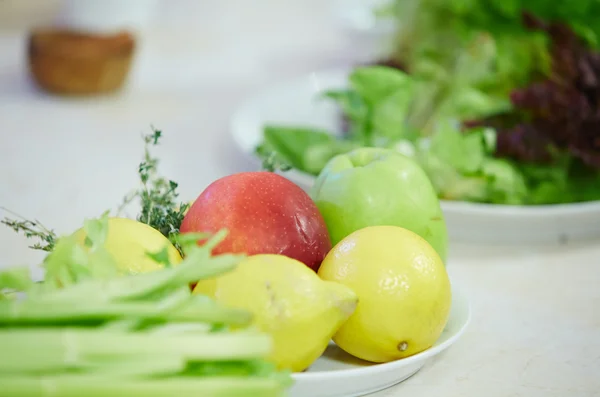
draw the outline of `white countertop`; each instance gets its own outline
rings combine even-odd
[[[215,178],[252,167],[232,145],[227,129],[228,117],[242,99],[261,87],[317,69],[339,66],[366,59],[372,50],[328,23],[327,2],[316,0],[194,1],[174,0],[163,6],[160,23],[145,33],[128,90],[118,95],[94,100],[64,99],[41,94],[28,81],[24,60],[25,30],[19,24],[0,25],[0,205],[30,218],[35,218],[63,233],[73,231],[84,217],[99,215],[105,209],[114,208],[137,181],[137,167],[142,151],[141,133],[148,132],[151,124],[165,131],[160,153],[162,172],[180,183],[183,198],[193,198]],[[461,340],[406,382],[373,396],[516,397],[553,397],[600,396],[600,241],[552,247],[475,247],[462,243],[452,244],[449,270],[471,299],[473,314],[471,325]],[[0,267],[19,263],[34,264],[40,260],[40,254],[28,249],[25,239],[0,226]]]

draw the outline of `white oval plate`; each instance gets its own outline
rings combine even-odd
[[[573,240],[600,238],[600,202],[537,206],[531,207],[442,201],[442,206],[452,240],[480,243],[505,244],[553,244]],[[326,89],[347,87],[348,68],[314,73],[270,88],[249,99],[235,112],[231,121],[231,130],[235,144],[255,161],[257,166],[260,164],[254,153],[255,147],[262,141],[263,127],[270,123],[321,128],[331,131],[339,131],[339,116],[337,107],[329,101],[318,98],[319,93]],[[306,190],[310,189],[315,178],[311,175],[293,170],[281,174]]]
[[[434,346],[423,352],[401,360],[382,364],[373,364],[355,358],[344,352],[332,343],[322,357],[317,360],[306,372],[294,374],[295,383],[290,392],[290,397],[354,397],[363,396],[395,385],[407,379],[416,373],[431,359],[448,348],[459,339],[464,332],[470,321],[470,307],[466,297],[455,287],[453,291],[452,306],[449,320],[442,334]]]

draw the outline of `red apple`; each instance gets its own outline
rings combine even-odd
[[[228,229],[229,233],[225,240],[214,249],[213,254],[231,253],[260,254],[280,254],[299,260],[316,271],[331,248],[331,243],[325,222],[316,205],[305,191],[284,177],[271,172],[244,172],[227,176],[217,180],[208,186],[194,202],[185,216],[180,229],[182,233],[193,232],[207,232],[214,233],[224,228]]]

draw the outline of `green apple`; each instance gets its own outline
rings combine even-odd
[[[437,252],[443,261],[446,261],[448,238],[447,228],[437,195],[425,172],[416,162],[393,150],[374,148],[360,148],[347,153],[333,157],[321,171],[311,191],[311,196],[322,214],[334,245],[353,232],[368,226],[387,225],[403,227],[423,237]]]

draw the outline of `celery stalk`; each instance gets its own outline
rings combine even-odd
[[[119,277],[114,261],[103,247],[108,222],[105,214],[101,220],[86,222],[90,250],[84,250],[72,239],[59,240],[56,248],[44,263],[47,272],[45,281],[35,285],[23,268],[0,273],[0,355],[0,397],[75,397],[136,396],[153,397],[191,394],[206,397],[265,397],[282,395],[291,382],[289,373],[278,371],[274,365],[266,360],[272,349],[272,337],[247,329],[253,317],[250,312],[220,305],[207,296],[193,295],[189,288],[189,283],[216,276],[234,268],[246,256],[240,255],[211,256],[211,249],[227,234],[221,231],[202,248],[197,245],[197,236],[183,235],[180,240],[187,257],[178,265],[153,272]],[[6,299],[5,292],[14,290],[24,293],[24,299]]]
[[[13,376],[9,377],[0,377],[0,397],[80,397],[84,395],[88,397],[123,396],[132,397],[169,397],[185,395],[208,397],[279,397],[284,395],[281,385],[275,380],[266,378],[238,377],[177,378],[141,380],[125,379],[112,379],[107,382],[107,378],[84,376],[52,376],[34,377]]]
[[[248,331],[225,333],[171,333],[156,334],[140,332],[134,333],[115,332],[107,330],[99,331],[89,329],[61,328],[16,328],[0,329],[0,350],[5,358],[10,356],[10,360],[0,360],[0,373],[7,373],[47,371],[55,371],[62,368],[67,369],[93,364],[95,360],[104,360],[108,357],[118,360],[139,356],[150,357],[159,360],[163,357],[179,357],[191,361],[217,361],[250,359],[266,357],[270,353],[272,346],[271,338],[266,335]]]
[[[212,277],[233,269],[244,256],[240,255],[222,255],[210,258],[205,251],[200,249],[193,252],[176,267],[153,272],[128,276],[107,280],[99,280],[95,279],[83,281],[64,289],[60,289],[44,294],[44,299],[48,301],[60,300],[64,301],[93,300],[102,301],[119,300],[142,299],[165,290],[179,287],[184,284],[192,283],[202,279]]]
[[[160,302],[112,302],[82,301],[76,304],[72,302],[31,300],[17,301],[0,301],[0,325],[71,324],[79,324],[87,322],[98,322],[130,318],[164,321],[184,322],[188,321],[199,322],[214,322],[235,325],[247,325],[251,319],[251,314],[246,311],[238,309],[221,307],[212,301],[199,296],[188,295],[173,299],[163,305],[164,300]]]
[[[87,365],[85,368],[86,373],[92,373],[95,375],[111,377],[137,377],[166,376],[180,373],[186,369],[186,361],[180,357],[174,356],[167,356],[158,358],[150,356],[142,356],[132,359],[120,360],[116,361],[112,358],[108,358],[104,361],[97,361],[92,364]]]

